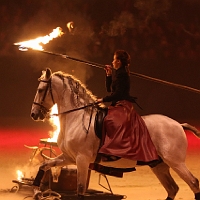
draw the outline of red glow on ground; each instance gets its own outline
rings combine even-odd
[[[23,152],[24,148],[25,149],[24,145],[33,146],[38,146],[40,141],[40,139],[47,138],[49,137],[48,133],[49,132],[45,130],[41,130],[35,129],[37,130],[31,129],[0,129],[0,138],[1,136],[0,143],[0,151],[1,153],[5,151],[6,152],[17,152],[15,153]],[[188,141],[188,151],[195,151],[200,149],[200,139],[195,136],[194,134],[189,131],[186,131],[186,133]]]
[[[33,146],[38,146],[39,142],[41,138],[48,138],[48,132],[42,130],[24,129],[0,129],[0,137],[1,135],[0,144],[0,152],[4,151],[9,152],[15,152],[15,151],[19,153],[19,151],[23,151],[25,149],[24,145]]]

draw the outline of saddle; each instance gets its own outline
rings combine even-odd
[[[107,108],[98,107],[97,114],[96,112],[94,127],[96,135],[100,140],[102,139],[103,123],[104,119],[106,116],[108,112],[108,108],[106,107]]]

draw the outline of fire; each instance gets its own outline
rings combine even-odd
[[[22,171],[18,170],[16,171],[17,175],[17,179],[18,181],[22,181],[22,180],[24,177],[24,175]]]
[[[53,40],[53,39],[61,36],[65,33],[62,32],[62,28],[58,27],[56,29],[52,29],[54,30],[48,35],[41,37],[39,37],[35,39],[33,39],[26,41],[15,43],[14,44],[14,45],[18,45],[20,46],[20,50],[29,50],[26,48],[31,48],[37,50],[43,50],[43,48],[41,44],[45,44],[49,43],[49,41]]]
[[[72,31],[74,27],[74,23],[71,21],[72,22],[68,22],[66,25],[69,31],[69,32],[73,32]]]
[[[50,132],[51,138],[47,138],[49,139],[46,141],[51,142],[57,142],[58,135],[60,131],[60,124],[59,117],[54,115],[52,115],[53,114],[58,113],[58,111],[57,104],[56,104],[52,107],[51,112],[50,114],[53,116],[50,118],[50,121],[54,127],[56,129],[52,132]]]

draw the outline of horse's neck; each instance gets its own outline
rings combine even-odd
[[[66,99],[68,104],[69,104],[69,100],[72,107],[76,108],[87,105],[89,103],[95,102],[94,101],[93,95],[77,80],[74,80],[73,78],[69,76],[70,77],[65,78],[65,80],[67,83],[67,85],[69,93],[67,94],[65,94],[65,99]]]
[[[55,94],[54,92],[55,97],[55,101],[57,104],[58,108],[58,112],[62,113],[63,112],[64,112],[78,108],[80,108],[83,106],[87,105],[88,103],[92,103],[94,102],[94,98],[92,94],[78,82],[76,81],[71,77],[65,77],[62,81],[59,77],[55,76],[54,75],[53,82],[53,86],[55,90]]]
[[[65,147],[68,146],[71,152],[75,152],[80,151],[79,147],[81,148],[83,147],[79,145],[86,145],[86,149],[91,144],[93,144],[90,151],[94,151],[94,144],[97,149],[99,145],[99,140],[94,137],[94,126],[95,110],[90,107],[86,109],[81,109],[77,111],[76,109],[86,105],[94,102],[94,98],[92,94],[87,91],[82,85],[76,85],[76,82],[69,82],[74,80],[68,80],[68,78],[64,78],[64,81],[57,77],[58,81],[54,83],[54,87],[56,91],[56,98],[57,96],[56,102],[58,106],[59,113],[65,112],[59,116],[60,126],[60,132],[58,138],[58,146],[62,151],[66,151]],[[71,109],[72,112],[68,113]]]
[[[53,76],[52,79],[52,88],[54,100],[57,105],[58,109],[58,112],[63,112],[67,110],[72,109],[73,106],[71,102],[68,98],[67,96],[71,94],[67,94],[69,93],[70,89],[66,83],[65,85],[65,81],[67,80],[63,80],[56,76]]]

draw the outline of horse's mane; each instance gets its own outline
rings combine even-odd
[[[91,99],[93,102],[96,101],[97,97],[94,95],[92,93],[89,89],[87,89],[85,85],[78,79],[74,77],[74,76],[61,71],[57,71],[59,72],[55,72],[52,74],[58,77],[63,80],[63,83],[65,78],[66,78],[72,82],[72,85],[76,85],[77,87],[75,88],[74,86],[73,91],[73,92],[77,93],[77,96],[79,92],[80,96],[81,94],[80,98],[84,96],[87,99]],[[90,103],[92,102],[87,102]],[[77,90],[78,87],[78,91]]]

